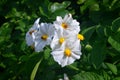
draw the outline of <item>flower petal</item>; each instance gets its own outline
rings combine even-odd
[[[68,60],[68,64],[72,64],[76,59],[72,57],[69,57]]]
[[[63,67],[69,64],[67,63],[68,61],[68,57],[66,56],[64,56],[61,61],[61,66]]]
[[[35,44],[35,51],[38,52],[42,51],[46,44],[46,42],[41,40],[42,41],[36,41]]]
[[[72,52],[71,57],[75,59],[79,59],[80,57],[80,55],[78,54],[73,53]]]
[[[26,42],[28,46],[30,46],[34,43],[33,40],[32,36],[28,33],[30,32],[27,32],[26,35],[25,39],[26,37]]]
[[[53,56],[54,60],[60,64],[61,64],[61,61],[64,55],[63,51],[54,51],[51,53]]]

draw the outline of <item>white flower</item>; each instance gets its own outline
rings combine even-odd
[[[56,28],[55,34],[51,43],[52,52],[51,53],[55,61],[63,67],[67,65],[71,64],[77,59],[79,59],[81,54],[82,54],[81,51],[80,39],[83,39],[82,35],[78,34],[80,30],[79,22],[78,22],[72,18],[71,14],[69,14],[65,16],[63,20],[62,17],[58,16],[55,22],[54,21],[55,30]]]
[[[61,31],[63,30],[58,29],[60,30],[56,30],[54,36],[50,45],[51,49],[53,50],[61,47],[61,45],[69,39],[70,36],[71,38],[71,35],[67,33],[63,32]]]
[[[50,24],[45,23],[41,23],[39,29],[39,31],[35,33],[34,32],[35,38],[34,37],[35,47],[35,51],[38,52],[42,51],[45,46],[50,44],[53,36],[54,34],[54,30],[53,25],[49,23]]]
[[[28,46],[30,46],[34,45],[34,41],[33,40],[34,36],[33,33],[37,32],[40,25],[39,26],[39,22],[40,18],[38,18],[34,23],[33,25],[26,34],[26,38],[25,36],[26,40],[26,42]]]
[[[59,29],[63,30],[76,31],[74,32],[79,33],[80,29],[79,22],[78,22],[72,18],[71,14],[68,14],[67,16],[66,14],[63,20],[62,17],[58,16],[57,17],[55,22],[54,23],[55,28],[58,30]]]
[[[63,67],[67,65],[72,64],[75,60],[80,58],[80,56],[82,53],[81,54],[81,49],[80,40],[76,40],[75,42],[71,41],[64,42],[61,46],[60,48],[55,49],[50,53],[52,54],[55,61],[59,63],[57,64],[59,64]]]

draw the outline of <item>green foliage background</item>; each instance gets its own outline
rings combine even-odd
[[[63,74],[66,73],[70,79],[71,80],[120,80],[120,0],[67,0],[69,1],[61,0],[0,0],[0,80],[54,80],[58,80],[59,78],[63,78]],[[41,22],[50,22],[52,23],[56,18],[56,16],[60,16],[65,17],[63,16],[68,13],[71,13],[75,19],[80,22],[81,29],[80,33],[84,35],[86,40],[82,41],[81,40],[82,50],[82,54],[81,59],[76,61],[71,65],[67,66],[63,68],[55,62],[50,54],[51,51],[49,47],[46,47],[44,51],[39,53],[35,52],[32,48],[27,46],[25,40],[25,35],[26,33],[33,24],[35,20],[39,17],[41,18]]]

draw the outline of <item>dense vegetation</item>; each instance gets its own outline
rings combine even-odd
[[[118,0],[67,0],[69,1],[61,0],[0,0],[0,80],[27,80],[31,79],[32,80],[58,80],[59,78],[63,78],[63,74],[66,73],[68,76],[70,80],[120,80],[120,1]],[[26,44],[25,37],[26,33],[33,24],[36,19],[40,17],[41,18],[40,22],[48,22],[52,23],[56,20],[56,16],[60,16],[64,17],[66,13],[71,13],[74,19],[76,19],[79,23],[80,21],[80,26],[81,30],[80,33],[84,35],[85,39],[84,41],[81,41],[82,49],[82,55],[80,59],[76,61],[72,64],[62,68],[59,64],[55,62],[53,58],[50,54],[51,50],[49,46],[45,47],[44,51],[42,52],[35,52],[32,48],[27,46]]]

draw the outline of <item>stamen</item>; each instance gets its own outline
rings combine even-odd
[[[71,50],[68,48],[66,48],[64,52],[65,55],[69,57],[71,56]]]
[[[59,43],[62,44],[63,43],[65,39],[63,37],[59,39]]]
[[[29,33],[31,36],[34,31],[35,33],[35,30],[31,30]]]
[[[48,36],[49,35],[43,35],[42,34],[41,39],[46,40],[47,40]]]
[[[66,23],[62,23],[61,25],[64,29],[68,28],[67,24]]]
[[[83,40],[84,40],[84,36],[82,34],[78,34],[77,37],[78,39]]]

